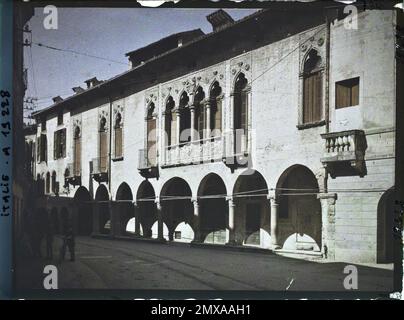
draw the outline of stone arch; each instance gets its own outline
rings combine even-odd
[[[269,202],[267,198],[268,192],[268,185],[263,175],[256,170],[248,169],[241,173],[235,182],[233,189],[233,199],[235,206],[235,224],[236,228],[235,232],[236,242],[254,246],[269,247],[270,245],[268,237],[270,230],[270,209]]]
[[[116,203],[117,209],[117,226],[119,235],[126,235],[127,225],[130,219],[134,217],[134,210],[133,197],[131,189],[126,182],[122,182],[117,190],[115,200],[118,202]]]
[[[201,180],[198,189],[198,200],[200,220],[200,233],[201,241],[208,243],[216,243],[223,244],[228,241],[228,230],[227,226],[228,220],[228,206],[226,200],[227,191],[226,186],[222,178],[215,173],[210,173]]]
[[[148,238],[152,237],[152,229],[153,223],[157,220],[157,216],[156,197],[155,191],[152,185],[148,180],[144,180],[140,185],[137,191],[136,198],[136,203],[137,207],[136,209],[137,215],[143,231],[143,236]]]
[[[163,210],[163,220],[167,225],[169,236],[169,240],[181,240],[183,237],[181,230],[177,230],[177,226],[183,222],[192,226],[193,224],[193,205],[191,200],[192,196],[192,191],[188,183],[183,178],[175,177],[167,181],[163,186],[160,193],[160,200]]]
[[[283,248],[297,250],[309,250],[320,251],[322,246],[322,226],[321,205],[320,200],[316,198],[319,191],[318,182],[313,172],[307,167],[299,164],[295,164],[286,169],[282,174],[279,179],[276,186],[276,198],[279,205],[278,214],[280,228],[278,238],[280,244],[283,244]]]
[[[74,197],[75,207],[76,208],[75,219],[74,217],[77,233],[79,235],[87,235],[85,236],[91,235],[92,231],[93,217],[92,198],[88,190],[84,186],[80,186],[75,193]]]
[[[95,198],[98,214],[98,228],[100,233],[105,234],[110,234],[111,229],[110,202],[110,198],[108,190],[104,184],[100,184],[96,191]]]
[[[393,235],[394,219],[395,194],[394,187],[384,192],[379,201],[377,208],[377,263],[390,263],[394,261],[394,239]]]

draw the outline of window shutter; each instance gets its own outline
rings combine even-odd
[[[351,104],[352,106],[359,105],[359,81],[353,85],[352,90],[352,94],[351,92],[352,99]]]
[[[107,142],[107,133],[106,131],[102,131],[101,133],[100,131],[100,155],[99,153],[100,159],[100,171],[102,172],[106,172],[107,166],[108,145]]]
[[[217,99],[216,102],[215,110],[214,114],[213,127],[214,129],[219,130],[221,131],[222,127],[222,103],[221,99]]]
[[[171,115],[171,123],[170,127],[171,133],[170,138],[170,145],[172,145],[176,144],[177,138],[177,118],[175,113],[174,111]]]
[[[41,134],[37,140],[37,162],[39,163],[41,160],[41,142],[42,136]]]
[[[57,158],[57,154],[58,142],[58,138],[57,140],[58,136],[57,131],[55,131],[54,134],[54,144],[53,148],[54,147],[53,149],[54,153],[53,151],[54,160],[58,159]]]
[[[244,130],[244,134],[246,134],[247,128],[247,112],[248,108],[247,104],[248,96],[247,92],[243,91],[241,94],[241,115],[241,125],[240,127]]]
[[[202,105],[198,105],[197,112],[197,127],[198,131],[199,139],[204,139],[203,133],[205,128],[205,123],[206,111],[204,106]]]
[[[44,148],[44,159],[46,163],[47,161],[47,138],[46,134],[43,135],[44,139],[44,144],[43,142]]]
[[[155,165],[156,161],[156,146],[155,148],[156,142],[156,120],[154,119],[149,119],[147,122],[147,157],[148,163],[152,164],[150,165]]]
[[[81,138],[79,137],[74,140],[74,165],[73,172],[74,170],[74,175],[80,175],[81,169]]]
[[[122,129],[121,127],[117,127],[116,129],[115,127],[115,157],[117,158],[122,157]]]
[[[322,77],[321,72],[317,72],[315,75],[315,103],[313,113],[313,121],[320,121],[322,117]]]
[[[65,158],[66,156],[66,129],[63,129],[62,132],[61,142],[62,144],[62,157]]]

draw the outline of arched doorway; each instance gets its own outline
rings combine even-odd
[[[174,241],[190,242],[194,239],[187,238],[187,233],[189,236],[189,227],[193,225],[193,205],[191,201],[192,193],[190,188],[187,182],[181,178],[175,177],[166,182],[163,187],[161,193],[161,198],[163,210],[163,220],[167,226],[169,234],[169,240]]]
[[[267,184],[263,176],[258,171],[249,169],[244,172],[238,177],[233,190],[233,196],[235,207],[235,209],[236,242],[254,246],[268,247],[270,246],[269,239],[270,225],[269,227],[270,215],[270,210],[269,201],[267,200],[268,190]]]
[[[149,181],[145,180],[141,184],[138,189],[136,197],[137,205],[137,213],[143,234],[143,236],[148,238],[152,237],[152,228],[153,224],[157,219],[157,210],[155,200],[156,199],[155,192],[153,187]]]
[[[379,201],[377,211],[377,263],[390,263],[394,261],[394,239],[393,235],[394,217],[395,194],[394,189],[389,189],[382,195]]]
[[[77,234],[86,236],[87,235],[91,235],[92,231],[93,216],[92,211],[91,196],[88,190],[84,186],[80,186],[77,190],[74,196],[74,200],[76,209],[75,220],[77,228]]]
[[[320,200],[316,198],[319,191],[317,179],[311,170],[302,165],[294,165],[285,170],[281,176],[276,187],[279,206],[279,219],[278,223],[279,227],[279,240],[284,249],[321,251],[322,235],[321,231],[322,227],[321,206]]]
[[[221,177],[216,174],[212,173],[204,177],[199,185],[198,194],[198,199],[200,219],[200,229],[201,241],[208,243],[216,243],[223,244],[228,241],[228,232],[227,228],[228,218],[228,206],[226,202],[226,197],[227,193],[225,185]]]
[[[97,189],[95,198],[98,214],[98,224],[99,232],[102,234],[110,234],[111,229],[110,212],[109,194],[107,189],[105,185],[102,184],[101,183]]]
[[[130,219],[134,217],[134,208],[132,191],[127,183],[123,182],[119,187],[117,191],[116,197],[117,203],[117,219],[118,217],[117,226],[119,235],[125,235],[127,230],[127,225]]]

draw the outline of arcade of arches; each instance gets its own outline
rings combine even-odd
[[[135,197],[129,185],[123,182],[117,190],[115,200],[111,200],[107,187],[102,183],[95,191],[94,201],[88,190],[82,186],[76,190],[73,200],[73,206],[64,206],[60,208],[50,208],[48,216],[45,209],[40,211],[39,218],[51,222],[55,233],[63,233],[71,223],[77,235],[103,234],[110,236],[143,237],[170,241],[241,245],[321,252],[328,249],[328,255],[333,251],[328,218],[330,211],[335,210],[335,200],[321,194],[318,180],[311,170],[301,165],[294,165],[285,170],[279,177],[275,189],[269,188],[267,182],[261,173],[250,169],[239,175],[232,190],[227,190],[225,182],[219,175],[212,173],[205,176],[199,184],[196,196],[193,196],[190,186],[185,179],[175,177],[164,183],[158,196],[149,180],[144,180],[138,188]],[[389,209],[388,204],[392,192],[388,192],[379,200],[378,215],[382,222],[378,228],[378,261],[392,261],[392,251],[386,230],[391,227],[392,221],[386,213]]]

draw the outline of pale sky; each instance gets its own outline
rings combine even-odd
[[[212,32],[212,27],[206,19],[206,15],[218,9],[183,9],[137,8],[124,9],[112,8],[58,8],[58,30],[45,30],[43,23],[45,15],[42,8],[38,8],[28,24],[32,32],[32,41],[57,48],[71,50],[101,57],[121,62],[122,64],[84,56],[68,52],[57,51],[34,45],[25,48],[24,64],[28,69],[28,86],[26,97],[34,97],[38,98],[36,110],[49,106],[52,102],[51,98],[58,95],[65,97],[73,94],[72,87],[77,86],[85,87],[84,81],[94,76],[101,80],[105,80],[127,70],[129,66],[125,53],[136,49],[174,33],[199,28],[206,33]],[[256,11],[256,9],[225,9],[235,21]]]

